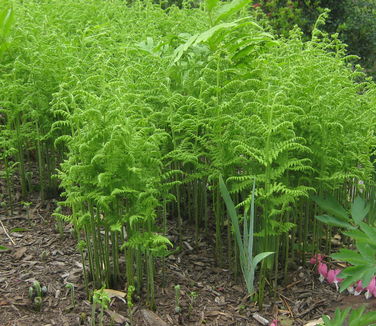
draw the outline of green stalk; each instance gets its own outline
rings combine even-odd
[[[148,289],[149,305],[150,309],[154,310],[156,309],[155,302],[155,298],[154,279],[154,266],[153,257],[151,253],[147,252],[146,254],[147,264],[147,279]]]
[[[220,193],[219,186],[217,186],[216,189],[215,196],[213,196],[215,200],[215,229],[216,243],[215,241],[216,247],[215,245],[216,251],[216,256],[218,265],[222,266],[222,244],[221,229],[222,229],[220,205]]]
[[[44,170],[42,154],[40,139],[39,126],[37,120],[35,123],[37,134],[37,150],[38,162],[39,174],[40,194],[40,198],[42,202],[42,204],[45,198],[45,181]]]
[[[111,270],[112,270],[110,262],[110,239],[109,235],[110,231],[108,227],[106,226],[105,225],[104,232],[104,246],[103,250],[104,260],[104,264],[106,275],[106,282],[107,286],[110,286],[111,282]]]
[[[4,158],[5,171],[6,179],[6,189],[8,196],[9,200],[9,204],[8,204],[11,217],[13,214],[13,197],[12,192],[13,194],[11,183],[11,176],[9,162],[6,156]]]
[[[132,249],[130,248],[125,247],[124,252],[125,250],[126,269],[126,277],[127,287],[132,286],[134,286],[134,275],[133,262],[133,258]]]
[[[198,185],[197,180],[194,180],[193,195],[194,199],[193,203],[194,211],[195,229],[195,242],[196,246],[198,245],[199,229],[199,211],[198,192]]]
[[[143,266],[144,268],[143,256],[142,252],[140,250],[136,250],[135,252],[136,264],[136,273],[137,277],[136,290],[137,294],[141,295],[141,291],[143,282]]]
[[[25,171],[24,158],[24,152],[21,139],[20,130],[20,118],[18,113],[15,119],[16,140],[17,148],[17,156],[19,172],[21,184],[21,192],[22,198],[26,198],[27,188],[26,175]]]

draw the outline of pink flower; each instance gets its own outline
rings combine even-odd
[[[310,264],[314,265],[315,264],[322,262],[322,261],[325,256],[320,254],[316,254],[311,258],[310,259]]]
[[[325,263],[319,262],[318,267],[318,272],[320,275],[320,279],[319,277],[320,282],[324,282],[322,281],[327,277],[328,271],[327,265]]]
[[[344,279],[337,278],[337,275],[342,271],[338,269],[334,269],[336,270],[329,270],[327,274],[326,278],[329,284],[335,284],[337,290],[338,292],[338,283],[342,281]]]
[[[376,277],[374,276],[371,280],[368,286],[366,287],[367,291],[365,294],[366,299],[368,299],[373,296],[375,296],[376,298]]]
[[[361,294],[361,293],[364,289],[362,285],[362,281],[360,279],[357,283],[357,284],[354,291],[354,295],[357,296],[360,294]]]
[[[268,326],[279,326],[278,323],[278,321],[277,320],[273,320],[271,324]]]

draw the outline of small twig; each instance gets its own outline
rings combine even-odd
[[[15,216],[11,217],[3,217],[3,219],[4,221],[21,219],[28,219],[27,217],[23,216]]]
[[[281,296],[282,297],[286,300],[293,304],[294,302],[294,301],[284,295],[280,293],[278,293],[280,297]]]
[[[290,314],[291,318],[292,317],[293,319],[294,315],[291,309],[291,308],[287,302],[284,296],[280,294],[280,296],[279,294],[281,300],[283,301],[285,306],[288,310]]]
[[[319,301],[310,306],[309,308],[300,313],[295,317],[299,318],[302,317],[314,309],[320,306],[328,300],[325,299],[323,299]]]
[[[297,280],[299,281],[296,281],[287,285],[285,288],[286,289],[287,289],[293,286],[302,282],[302,280]]]
[[[255,313],[251,316],[261,324],[264,325],[268,325],[269,323],[269,321],[257,313]]]
[[[6,235],[12,243],[13,245],[17,245],[15,243],[8,233],[4,225],[1,220],[0,218],[0,222],[5,234],[6,234]]]

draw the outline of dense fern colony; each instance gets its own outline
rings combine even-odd
[[[236,262],[238,255],[218,184],[218,177],[222,175],[240,206],[249,209],[254,179],[256,183],[256,207],[255,234],[258,238],[256,252],[271,251],[278,253],[263,263],[262,273],[285,266],[296,254],[316,250],[325,230],[313,220],[315,208],[308,199],[309,195],[332,193],[345,203],[360,179],[365,182],[365,191],[371,191],[374,169],[370,156],[375,148],[375,87],[345,53],[345,48],[336,37],[321,33],[319,27],[324,21],[325,14],[319,18],[310,41],[303,43],[299,29],[292,30],[288,39],[278,39],[266,32],[254,18],[245,0],[222,4],[210,0],[200,9],[161,8],[148,2],[137,2],[128,6],[122,1],[53,1],[47,3],[14,1],[15,23],[7,39],[7,48],[1,58],[0,131],[2,176],[5,180],[8,205],[12,210],[12,182],[19,178],[24,196],[33,189],[34,171],[31,161],[37,161],[37,178],[42,199],[56,190],[59,179],[63,198],[55,215],[68,221],[75,226],[83,261],[86,282],[93,281],[95,287],[117,285],[125,278],[127,286],[135,285],[139,293],[146,278],[150,305],[154,305],[154,259],[165,256],[169,247],[167,219],[175,220],[179,236],[187,220],[195,225],[195,239],[211,234],[214,226],[217,260],[221,264]],[[312,237],[313,246],[307,247],[307,237]]]

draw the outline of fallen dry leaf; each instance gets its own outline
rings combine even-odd
[[[220,315],[228,317],[232,317],[231,316],[230,314],[215,310],[213,311],[207,311],[209,312],[205,313],[205,316],[210,317],[216,316]]]
[[[112,319],[114,321],[117,323],[120,323],[122,324],[128,322],[130,321],[125,317],[121,315],[116,312],[111,310],[107,310],[106,312]]]
[[[141,310],[141,314],[144,320],[148,326],[168,326],[168,324],[164,321],[157,315],[153,312],[149,310],[143,309]]]
[[[323,318],[319,318],[319,319],[311,321],[304,325],[305,326],[312,326],[321,325],[325,322],[321,319]]]
[[[17,249],[14,255],[14,257],[18,260],[24,255],[27,250],[27,248],[26,247],[22,247],[22,248]]]
[[[124,292],[116,290],[110,289],[104,289],[103,291],[111,298],[116,297],[125,302],[124,298],[125,298],[127,294]]]

